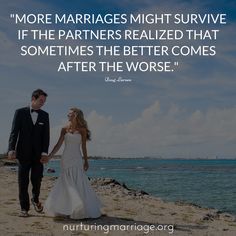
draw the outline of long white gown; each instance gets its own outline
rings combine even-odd
[[[102,205],[95,192],[90,185],[88,178],[85,173],[83,169],[83,162],[82,155],[80,150],[81,140],[81,135],[78,133],[66,133],[64,141],[65,141],[65,147],[62,155],[61,162],[61,173],[50,193],[44,205],[45,213],[50,216],[66,215],[73,219],[95,218],[99,217],[101,213],[100,209]]]

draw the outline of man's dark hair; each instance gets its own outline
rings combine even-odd
[[[36,89],[38,90],[33,91],[32,95],[32,99],[34,97],[36,99],[38,99],[40,95],[41,96],[42,95],[46,97],[48,96],[47,93],[40,89]]]

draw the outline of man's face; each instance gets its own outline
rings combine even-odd
[[[39,109],[45,104],[46,100],[46,96],[42,95],[41,95],[36,99],[34,96],[32,99],[32,103],[31,101],[32,108],[37,109],[35,110]]]

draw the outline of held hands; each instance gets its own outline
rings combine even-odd
[[[84,164],[83,168],[84,166],[84,171],[87,171],[89,167],[88,161],[86,160],[84,160]]]
[[[15,151],[9,151],[8,154],[8,159],[11,160],[15,160],[16,159],[16,155]]]
[[[48,163],[49,159],[50,161],[50,156],[44,155],[42,155],[40,161],[43,165],[44,164]]]

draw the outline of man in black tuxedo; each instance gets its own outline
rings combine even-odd
[[[29,174],[31,170],[30,178],[32,185],[32,197],[31,201],[36,211],[41,212],[43,208],[39,200],[41,182],[43,175],[43,164],[48,162],[48,156],[47,156],[49,144],[49,117],[48,113],[40,109],[46,101],[47,95],[43,90],[37,89],[32,94],[31,104],[30,107],[26,107],[16,110],[12,124],[12,127],[9,140],[8,155],[8,159],[18,159],[19,170],[18,171],[19,197],[21,208],[20,216],[24,217],[28,216],[28,212],[30,208],[30,203],[28,191],[29,179]]]

